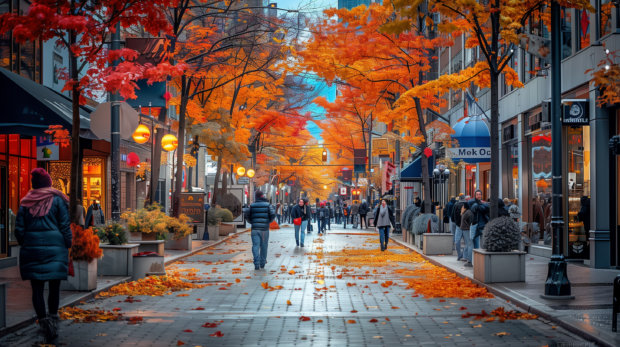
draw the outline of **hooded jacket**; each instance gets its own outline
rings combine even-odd
[[[452,218],[453,213],[453,209],[456,203],[456,199],[455,198],[451,198],[451,199],[446,205],[445,209],[448,217],[451,222],[455,222],[454,221]]]
[[[360,205],[359,204],[355,204],[351,206],[351,211],[350,211],[352,215],[356,215],[359,214],[360,209]]]
[[[269,224],[275,219],[276,215],[274,207],[270,205],[267,199],[263,197],[255,198],[255,202],[250,205],[250,207],[245,210],[244,213],[245,218],[251,225],[252,230],[265,231],[269,231]]]
[[[360,206],[359,207],[359,214],[362,215],[367,215],[370,211],[369,207],[367,202],[362,202]]]
[[[474,198],[468,201],[471,210],[474,215],[474,219],[472,223],[477,225],[477,230],[475,234],[474,238],[482,234],[484,227],[489,220],[489,215],[490,209],[488,204],[486,204],[481,201]]]
[[[585,231],[587,234],[590,230],[590,224],[591,220],[590,213],[590,198],[586,196],[582,196],[580,200],[581,206],[580,210],[578,214],[579,221],[583,221]]]

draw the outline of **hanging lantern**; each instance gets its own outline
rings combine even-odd
[[[254,177],[255,173],[256,172],[252,169],[248,169],[250,170],[247,170],[247,176],[250,178]]]
[[[138,155],[136,153],[132,152],[130,152],[127,156],[126,162],[129,167],[135,167],[139,165],[140,164],[140,160]]]
[[[239,167],[236,172],[237,172],[238,177],[239,176],[244,176],[244,175],[246,171],[244,167]]]
[[[149,128],[142,124],[140,124],[132,136],[135,142],[139,144],[141,144],[145,143],[149,140],[150,136],[150,132]]]
[[[175,136],[171,134],[166,134],[162,139],[162,148],[168,152],[173,151],[177,148],[178,144],[178,140]]]
[[[424,149],[424,153],[429,159],[433,154],[433,153],[432,149],[431,149],[427,147],[427,148]]]
[[[166,103],[168,103],[172,96],[172,94],[168,91],[164,93],[163,98],[165,99]]]

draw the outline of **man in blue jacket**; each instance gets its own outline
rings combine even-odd
[[[473,243],[473,248],[469,249],[476,249],[480,248],[480,237],[482,234],[485,226],[489,220],[489,215],[490,209],[489,205],[482,200],[482,193],[480,189],[475,192],[474,199],[469,199],[468,203],[472,212],[474,213],[474,218],[473,223],[470,228],[470,236]],[[469,263],[472,259],[471,252],[468,256]]]
[[[269,240],[269,224],[275,220],[276,215],[274,207],[269,204],[262,191],[259,190],[255,192],[255,202],[250,205],[250,207],[244,210],[244,214],[245,218],[251,225],[252,251],[254,260],[255,270],[258,270],[265,267]]]

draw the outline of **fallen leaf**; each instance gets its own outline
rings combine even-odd
[[[347,323],[350,324],[356,324],[356,321],[354,320],[347,320]]]
[[[376,319],[372,319],[368,322],[375,323],[379,321]]]
[[[268,282],[262,282],[261,285],[264,289],[268,289],[269,285],[268,286]]]
[[[220,331],[218,331],[213,334],[209,334],[209,336],[214,337],[223,337],[224,335],[225,334]]]
[[[473,328],[480,328],[483,326],[480,324],[476,326],[473,326]]]
[[[177,343],[177,346],[181,346],[186,344],[185,343],[179,340]]]
[[[193,333],[193,331],[189,329],[185,329],[187,330],[183,330],[183,332]]]
[[[235,279],[236,284],[237,283],[240,283],[241,281],[241,280],[237,278],[238,279]]]
[[[323,320],[319,319],[318,321],[317,319],[317,323],[323,323]]]
[[[467,308],[465,307],[460,307],[459,310],[467,310]]]
[[[351,313],[356,313],[359,311],[353,310],[352,309]]]
[[[289,273],[290,275],[294,275],[296,272],[294,270],[290,270]]]
[[[399,307],[393,306],[392,305],[391,309],[401,309]]]
[[[218,326],[218,324],[216,323],[207,323],[209,322],[206,323],[202,325],[201,326],[201,327],[208,328],[214,328]]]
[[[510,333],[502,332],[498,333],[491,334],[494,336],[503,336],[510,335]]]
[[[302,316],[298,319],[301,321],[310,321],[310,318],[305,316]]]
[[[292,305],[292,304],[290,300],[287,300],[287,305]]]
[[[324,284],[324,281],[322,280],[318,280],[317,283],[320,284]]]
[[[187,297],[190,295],[188,294],[179,294],[175,296],[179,297]]]

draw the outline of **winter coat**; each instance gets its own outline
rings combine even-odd
[[[462,209],[463,205],[468,202],[457,202],[452,208],[452,212],[450,215],[452,221],[460,228],[462,217]]]
[[[393,210],[388,206],[386,206],[388,209],[388,213],[390,221],[391,224],[394,229],[395,227],[395,219]],[[376,224],[379,219],[379,215],[381,208],[377,208],[374,214],[374,220]]]
[[[329,218],[333,218],[334,216],[334,208],[330,206],[328,207],[327,208],[329,212]]]
[[[465,231],[469,231],[471,225],[472,225],[474,218],[474,214],[470,211],[472,210],[467,210],[462,214],[461,219],[461,223],[459,227],[461,230]]]
[[[582,196],[581,199],[581,206],[580,210],[578,214],[579,221],[582,221],[584,225],[585,232],[589,234],[590,228],[591,217],[590,214],[590,198],[586,196]]]
[[[351,206],[351,213],[352,215],[356,215],[359,214],[360,209],[360,205],[359,204],[355,204]]]
[[[245,218],[251,225],[252,230],[267,231],[269,230],[269,224],[274,220],[276,216],[275,209],[272,205],[270,205],[267,199],[263,197],[257,198],[255,202],[250,205],[250,207],[245,209],[244,214]]]
[[[431,202],[431,212],[432,214],[436,214],[436,207],[434,203],[435,202]],[[425,213],[425,205],[422,201],[421,206],[421,212],[419,213]]]
[[[449,221],[453,222],[452,217],[453,209],[455,205],[457,199],[453,198],[446,204],[445,209],[445,210],[449,219]]]
[[[504,216],[509,217],[508,207],[505,206],[505,204],[501,198],[498,201],[498,217],[502,217]]]
[[[329,216],[329,212],[327,208],[323,207],[322,207],[317,210],[317,218],[318,218],[322,220],[327,219]]]
[[[489,214],[490,210],[489,205],[484,203],[476,199],[472,199],[468,201],[470,208],[474,215],[474,219],[473,224],[477,224],[477,230],[474,237],[475,238],[482,234],[485,226],[489,220]]]
[[[87,228],[94,225],[93,206],[94,205],[89,206],[89,207],[87,211],[85,223],[85,227]],[[105,218],[101,205],[99,205],[99,210],[101,210],[101,224],[105,224]]]
[[[348,206],[344,208],[343,209],[343,215],[347,217],[351,215],[351,208],[352,207]]]
[[[66,280],[68,276],[69,249],[72,245],[72,232],[70,228],[70,217],[67,203],[57,195],[53,200],[51,208],[44,217],[33,217],[25,205],[19,208],[16,220],[15,235],[20,246],[20,272],[23,280]]]
[[[294,219],[301,218],[303,222],[304,221],[307,220],[307,217],[305,213],[304,212],[304,208],[298,205],[295,205],[291,210],[291,218]]]
[[[363,202],[359,207],[359,214],[362,215],[367,215],[370,211],[370,209],[367,203],[368,202]]]

